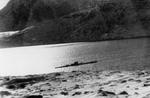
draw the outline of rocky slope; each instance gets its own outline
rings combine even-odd
[[[1,87],[5,87],[5,89],[0,92],[1,95],[7,98],[10,98],[10,96],[13,96],[13,98],[43,98],[94,98],[149,98],[150,96],[150,75],[149,71],[137,71],[133,72],[125,71],[85,71],[87,72],[81,71],[75,71],[71,72],[64,72],[47,74],[39,75],[33,75],[13,77],[5,77],[1,78]]]
[[[26,45],[44,44],[55,43],[65,42],[84,41],[95,41],[113,39],[131,38],[134,37],[149,36],[149,21],[150,19],[149,15],[150,11],[149,4],[150,0],[145,0],[141,2],[140,0],[125,0],[127,1],[121,0],[82,0],[11,0],[8,4],[4,9],[0,11],[0,31],[9,31],[20,30],[20,33],[10,37],[6,40],[11,42]]]

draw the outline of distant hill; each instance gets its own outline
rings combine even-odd
[[[115,39],[129,38],[136,37],[149,36],[150,14],[150,1],[148,0],[91,0],[10,0],[6,7],[0,11],[0,31],[13,31],[20,30],[19,33],[9,37],[6,39],[8,42],[21,44],[24,45],[50,44],[51,43],[73,42],[80,41],[95,41]]]

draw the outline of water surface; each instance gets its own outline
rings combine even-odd
[[[143,38],[141,39],[134,39],[122,40],[110,41],[96,42],[74,43],[65,44],[51,45],[46,45],[36,46],[24,47],[12,48],[0,49],[0,75],[20,75],[37,74],[54,72],[58,71],[62,71],[83,70],[134,70],[150,69],[150,39],[148,38]],[[87,62],[92,61],[97,59],[98,63],[80,66],[81,67],[75,67],[59,69],[55,69],[55,67],[61,66],[72,63],[76,61],[83,62]]]

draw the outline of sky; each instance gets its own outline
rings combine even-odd
[[[4,7],[5,7],[9,0],[0,0],[0,10]]]

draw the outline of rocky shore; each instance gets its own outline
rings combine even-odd
[[[4,89],[0,89],[0,92],[1,98],[150,98],[150,71],[120,71],[74,71],[70,72],[63,72],[46,74],[38,75],[18,76],[5,77],[1,77],[1,88],[5,88]]]

